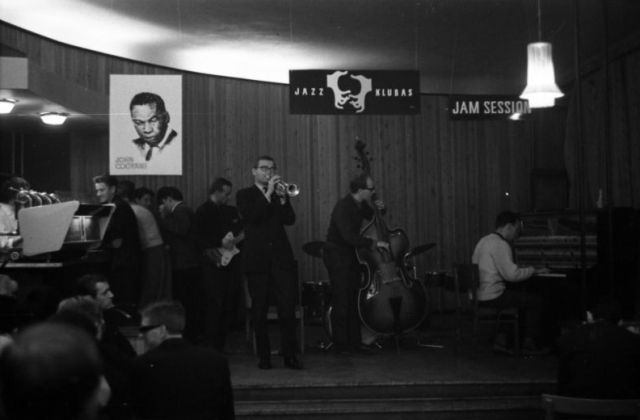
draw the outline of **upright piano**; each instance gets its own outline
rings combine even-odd
[[[522,214],[522,231],[520,237],[514,241],[514,257],[519,265],[525,266],[548,267],[556,276],[567,278],[563,283],[574,289],[574,297],[583,307],[594,295],[613,294],[622,306],[623,314],[627,317],[633,316],[637,310],[640,288],[639,268],[640,254],[640,214],[638,210],[630,208],[613,208],[610,217],[606,210],[585,211],[583,221],[578,211],[536,212]],[[586,273],[583,277],[583,262]]]

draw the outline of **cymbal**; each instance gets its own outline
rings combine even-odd
[[[303,251],[309,255],[314,257],[321,258],[322,259],[324,242],[322,241],[313,241],[307,243],[302,246]]]
[[[410,252],[411,255],[414,256],[418,255],[436,246],[436,243],[427,243],[414,247]]]

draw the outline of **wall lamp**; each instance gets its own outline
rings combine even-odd
[[[11,113],[15,105],[18,101],[13,99],[2,98],[1,100],[0,98],[0,114],[6,114]]]
[[[44,112],[39,114],[42,120],[45,124],[52,125],[62,125],[65,121],[69,114],[64,113],[52,112]]]

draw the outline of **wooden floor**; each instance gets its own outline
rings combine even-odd
[[[518,418],[542,418],[539,412],[539,395],[544,392],[551,393],[555,392],[556,358],[552,355],[537,357],[517,357],[495,354],[487,335],[483,335],[473,347],[470,337],[462,341],[457,352],[451,320],[443,317],[411,333],[399,342],[399,350],[393,339],[381,339],[382,349],[369,355],[344,357],[322,349],[329,339],[320,325],[306,325],[305,330],[305,352],[299,356],[306,368],[300,372],[284,368],[282,358],[275,353],[272,358],[274,369],[259,370],[251,345],[245,341],[245,331],[236,331],[231,334],[227,348],[238,415],[244,419],[271,414],[273,418],[374,418],[372,411],[387,410],[381,418],[420,418],[420,414],[433,410],[440,412],[434,418],[508,418],[516,414],[513,410],[525,410],[529,414]],[[279,347],[279,338],[277,322],[270,326],[271,344],[276,351]],[[465,414],[457,417],[450,413],[465,409]],[[503,416],[496,415],[496,411],[503,411]],[[394,409],[397,417],[390,414]],[[412,417],[405,410],[411,410]]]

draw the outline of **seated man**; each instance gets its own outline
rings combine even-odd
[[[542,300],[539,296],[507,288],[506,282],[519,282],[528,279],[535,274],[548,273],[548,268],[538,269],[531,267],[519,267],[513,260],[511,243],[519,234],[521,227],[521,218],[519,214],[508,211],[503,211],[496,218],[496,231],[482,238],[476,246],[471,261],[479,266],[480,285],[478,290],[477,297],[481,306],[492,307],[516,307],[525,312],[525,317],[520,316],[527,321],[520,330],[524,332],[525,346],[522,352],[531,354],[543,352],[541,340],[542,334]],[[498,343],[496,343],[496,350],[507,350]]]
[[[195,346],[183,339],[182,334],[185,322],[185,311],[181,304],[175,301],[160,301],[149,305],[143,310],[140,332],[143,336],[148,351],[135,360],[132,378],[133,406],[139,419],[170,419],[174,420],[221,419],[235,419],[229,366],[226,358],[212,349]]]
[[[79,296],[88,296],[95,300],[102,311],[104,319],[104,329],[102,333],[102,341],[106,344],[114,347],[127,356],[132,358],[136,356],[136,352],[130,342],[120,331],[119,327],[136,325],[132,315],[115,307],[113,303],[114,294],[112,292],[107,277],[96,273],[83,275],[78,281]]]
[[[619,306],[615,300],[609,297],[600,297],[587,310],[587,322],[567,333],[558,340],[559,367],[558,372],[558,394],[572,397],[602,399],[640,399],[640,335],[619,325],[621,314]]]
[[[109,398],[109,389],[102,373],[102,365],[97,347],[94,340],[82,330],[66,325],[54,323],[42,323],[27,328],[17,335],[15,341],[7,346],[0,355],[0,389],[2,393],[0,400],[4,401],[6,418],[14,420],[31,419],[74,420],[97,420],[100,407],[105,405]]]

